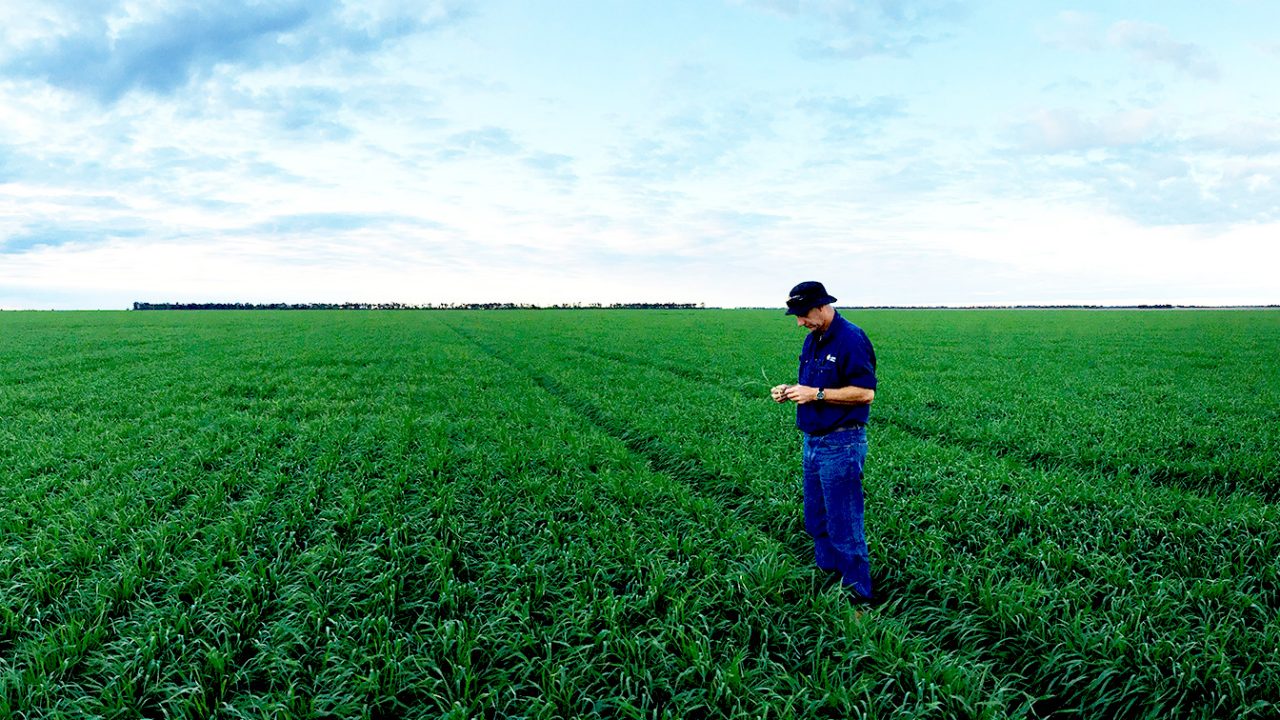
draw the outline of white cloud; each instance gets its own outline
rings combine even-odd
[[[1070,50],[1095,52],[1110,49],[1124,50],[1144,63],[1168,65],[1183,73],[1203,79],[1214,80],[1220,78],[1220,69],[1207,50],[1198,44],[1174,39],[1167,27],[1154,23],[1132,20],[1116,21],[1103,30],[1097,17],[1091,14],[1072,11],[1058,13],[1053,21],[1038,30],[1041,41],[1050,46]]]
[[[205,77],[221,66],[254,67],[291,65],[335,52],[360,53],[374,52],[393,40],[449,22],[463,14],[448,0],[441,0],[416,8],[387,0],[373,5],[291,0],[265,4],[244,0],[232,0],[216,3],[180,2],[101,2],[93,4],[57,4],[37,14],[38,20],[18,20],[17,29],[5,33],[0,73],[45,81],[52,85],[94,97],[109,105],[135,89],[166,96],[186,86],[191,80]]]
[[[775,119],[774,110],[762,104],[738,102],[718,103],[692,103],[659,118],[657,123],[637,130],[628,144],[619,152],[613,172],[631,183],[658,180],[679,180],[700,174],[724,172],[750,143],[771,133],[771,126]]]
[[[826,129],[827,140],[838,142],[864,137],[881,130],[888,122],[904,116],[907,103],[903,98],[891,96],[880,96],[864,100],[840,96],[815,96],[803,98],[796,103],[796,107],[804,112],[816,115]]]
[[[1150,110],[1130,110],[1095,119],[1084,116],[1075,109],[1039,109],[1018,130],[1021,146],[1027,151],[1049,153],[1084,150],[1101,147],[1117,147],[1142,144],[1150,141],[1159,134],[1158,114]]]
[[[1269,121],[1242,121],[1220,129],[1192,131],[1204,120],[1146,109],[1092,116],[1073,109],[1041,109],[1010,130],[1018,151],[1004,158],[992,173],[1017,177],[1003,192],[1025,196],[1059,196],[1092,200],[1111,213],[1150,226],[1230,224],[1268,222],[1280,219],[1280,195],[1273,192],[1275,180],[1280,177],[1280,127]]]
[[[1258,157],[1280,153],[1280,121],[1260,118],[1242,118],[1230,123],[1229,126],[1212,129],[1190,137],[1187,144],[1191,149],[1202,152]]]
[[[790,19],[802,19],[816,26],[817,32],[801,42],[801,52],[809,57],[855,59],[879,55],[906,56],[918,47],[934,43],[948,37],[950,27],[967,16],[968,10],[963,3],[951,0],[737,0],[741,4],[756,7]]]
[[[341,7],[335,14],[340,24],[360,30],[370,37],[394,37],[405,33],[410,30],[449,22],[467,13],[466,7],[454,2],[435,0],[424,2],[420,0],[342,0]]]
[[[1280,230],[1280,222],[1241,225],[1215,229],[1194,225],[1146,226],[1116,215],[1099,214],[1086,204],[1017,200],[936,208],[933,212],[956,225],[956,237],[939,244],[922,233],[912,241],[978,259],[1008,265],[1029,276],[1075,278],[1080,282],[1169,288],[1169,294],[1235,281],[1261,299],[1264,288],[1279,289],[1270,268],[1257,265],[1262,257],[1280,258],[1265,233]]]
[[[1120,21],[1111,26],[1107,34],[1107,41],[1114,46],[1126,49],[1144,61],[1169,64],[1183,72],[1204,79],[1218,79],[1220,70],[1203,48],[1192,43],[1177,41],[1172,38],[1167,28],[1155,24],[1133,21]]]
[[[1097,19],[1093,15],[1076,11],[1062,11],[1052,21],[1041,26],[1037,31],[1041,41],[1051,46],[1071,50],[1100,50],[1102,46]]]

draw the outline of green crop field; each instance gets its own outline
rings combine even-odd
[[[241,312],[0,313],[0,718],[129,718],[656,717],[831,718],[1180,717],[1278,718],[1280,708],[1280,311],[846,311],[875,341],[881,378],[869,433],[867,528],[882,605],[857,607],[813,564],[801,517],[800,456],[793,409],[768,400],[767,386],[793,379],[802,332],[779,311]]]

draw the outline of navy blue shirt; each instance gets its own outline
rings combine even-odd
[[[799,384],[825,389],[855,386],[874,390],[876,386],[876,360],[872,344],[863,330],[845,319],[837,311],[830,327],[820,337],[813,331],[806,336],[799,359]],[[868,422],[870,406],[866,404],[838,404],[822,401],[814,401],[797,406],[796,426],[806,433],[820,435],[842,427],[864,425]]]

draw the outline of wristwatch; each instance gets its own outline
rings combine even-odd
[[[819,388],[816,395],[816,400],[821,401],[825,400],[825,388]]]

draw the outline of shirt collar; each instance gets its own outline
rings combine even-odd
[[[842,330],[844,323],[844,319],[836,310],[833,319],[827,330],[815,338],[816,344],[825,345],[829,343],[832,337],[836,336]]]

